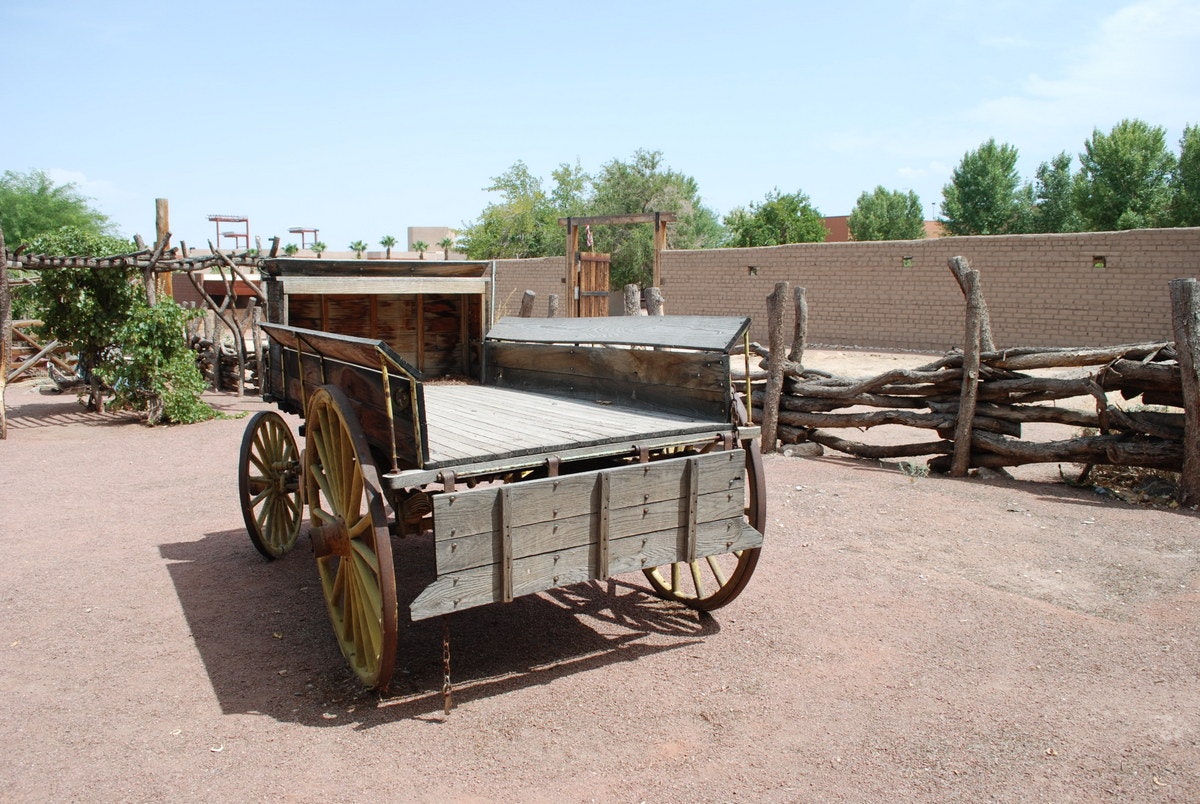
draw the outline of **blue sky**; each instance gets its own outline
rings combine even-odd
[[[78,0],[0,0],[4,50],[0,170],[46,170],[59,182],[71,181],[127,235],[154,236],[154,198],[169,198],[174,236],[198,247],[214,236],[213,213],[247,215],[254,236],[286,235],[291,226],[315,227],[334,251],[359,238],[373,245],[389,233],[403,242],[407,226],[461,226],[496,198],[482,189],[519,159],[548,183],[557,164],[577,162],[588,172],[642,149],[662,151],[666,165],[696,178],[704,202],[721,216],[774,190],[805,192],[824,215],[848,214],[860,193],[878,187],[916,191],[931,216],[955,164],[990,136],[1018,147],[1024,177],[1062,150],[1076,155],[1092,132],[1132,116],[1163,127],[1174,150],[1185,125],[1200,122],[1200,2],[1180,0],[1055,0],[996,2],[905,0],[835,4],[794,2],[453,2],[190,2]]]

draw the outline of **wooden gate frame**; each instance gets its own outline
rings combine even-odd
[[[579,291],[579,272],[580,268],[579,245],[579,226],[598,225],[629,225],[650,223],[654,225],[654,238],[652,280],[651,286],[660,287],[660,254],[666,247],[667,224],[676,222],[676,213],[668,212],[652,212],[648,213],[559,218],[558,224],[567,228],[566,269],[567,293],[573,316],[578,316],[580,304]]]

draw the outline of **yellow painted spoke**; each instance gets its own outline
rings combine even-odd
[[[378,557],[372,546],[362,540],[356,539],[351,542],[351,546],[356,556],[367,563],[375,576],[378,576],[380,572],[379,568]]]
[[[707,561],[710,568],[717,581],[718,587],[723,587],[727,581],[727,577],[724,573],[716,557],[714,556],[708,556]]]
[[[700,567],[699,562],[694,561],[690,563],[690,568],[693,581],[695,588],[695,593],[697,598],[704,598],[703,587],[700,575]]]

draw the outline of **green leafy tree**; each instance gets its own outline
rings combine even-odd
[[[1081,169],[1076,176],[1074,186],[1075,203],[1086,229],[1093,231],[1124,230],[1168,225],[1170,221],[1171,180],[1176,168],[1176,158],[1166,147],[1165,130],[1135,119],[1126,119],[1117,124],[1107,135],[1095,129],[1080,155]]]
[[[1048,162],[1043,162],[1036,171],[1034,207],[1030,225],[1031,232],[1044,233],[1076,232],[1082,229],[1082,222],[1076,209],[1073,188],[1074,179],[1071,168],[1073,158],[1064,151]]]
[[[104,267],[40,270],[40,281],[32,287],[32,300],[47,336],[67,344],[79,356],[79,370],[90,384],[90,406],[102,412],[105,406],[105,386],[113,390],[115,406],[146,411],[151,424],[163,419],[183,423],[212,418],[216,413],[199,398],[205,386],[192,353],[184,339],[184,324],[193,313],[181,309],[170,297],[151,307],[147,302],[140,278],[133,268]],[[31,247],[36,253],[101,257],[133,252],[134,244],[114,237],[67,227],[32,240]]]
[[[321,241],[315,241],[311,246],[312,251],[316,254],[317,258],[321,258],[324,252],[327,248],[327,245]]]
[[[863,192],[859,197],[847,221],[851,236],[858,241],[907,240],[924,238],[925,232],[923,208],[919,198],[915,192],[890,191],[878,185],[872,193]]]
[[[28,173],[5,172],[0,179],[0,222],[8,248],[15,248],[40,236],[56,232],[63,227],[70,227],[74,230],[100,235],[111,234],[111,225],[107,217],[89,206],[87,199],[80,194],[73,183],[57,185],[43,171],[35,170]]]
[[[565,250],[565,238],[557,222],[559,215],[553,201],[544,189],[541,179],[533,175],[523,161],[518,161],[501,175],[493,178],[486,191],[500,193],[500,200],[487,206],[475,222],[464,225],[460,239],[461,247],[470,259],[527,258],[563,254]]]
[[[385,258],[391,260],[391,250],[396,244],[396,238],[390,235],[386,235],[379,240],[379,244],[384,247],[386,251]]]
[[[437,243],[443,250],[443,260],[449,260],[449,254],[454,245],[454,239],[451,237],[445,237]]]
[[[942,222],[947,232],[954,235],[989,235],[1023,233],[1028,231],[1033,203],[1033,191],[1031,185],[1023,184],[1016,168],[1019,150],[1007,144],[997,144],[994,139],[990,139],[978,149],[967,153],[953,172],[951,180],[943,189]]]
[[[667,212],[676,214],[676,222],[668,228],[667,241],[670,248],[716,248],[722,240],[723,232],[717,215],[703,203],[695,179],[663,165],[662,152],[638,149],[630,160],[612,160],[603,166],[592,182],[594,192],[585,207],[587,215],[610,215]],[[610,286],[619,287],[629,284],[647,285],[651,281],[653,262],[653,228],[649,225],[607,226],[594,230],[595,250],[612,254]]]
[[[418,240],[412,244],[413,250],[417,251],[420,259],[424,259],[425,251],[429,249],[429,244],[422,240]]]
[[[365,242],[360,239],[349,244],[348,248],[356,253],[356,259],[362,259],[362,253],[367,250],[368,246]]]
[[[780,245],[791,243],[823,242],[828,235],[821,213],[812,205],[807,195],[800,191],[782,195],[777,188],[766,194],[762,202],[752,202],[748,209],[736,208],[724,218],[724,224],[729,233],[729,245],[733,247],[750,247]]]
[[[1176,169],[1171,181],[1172,195],[1172,218],[1176,226],[1200,226],[1200,126],[1190,124],[1185,129],[1180,141],[1180,153]]]
[[[285,255],[290,257],[295,255],[299,252],[299,247],[293,243],[289,243],[284,246],[284,251]]]

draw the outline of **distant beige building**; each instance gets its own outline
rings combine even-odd
[[[455,239],[455,231],[447,227],[417,226],[419,227],[407,227],[407,249],[415,255],[416,251],[414,244],[419,241],[425,242],[428,246],[426,253],[426,258],[434,258],[441,259],[446,256],[439,242],[447,238]],[[464,256],[451,250],[449,258],[458,259]]]

